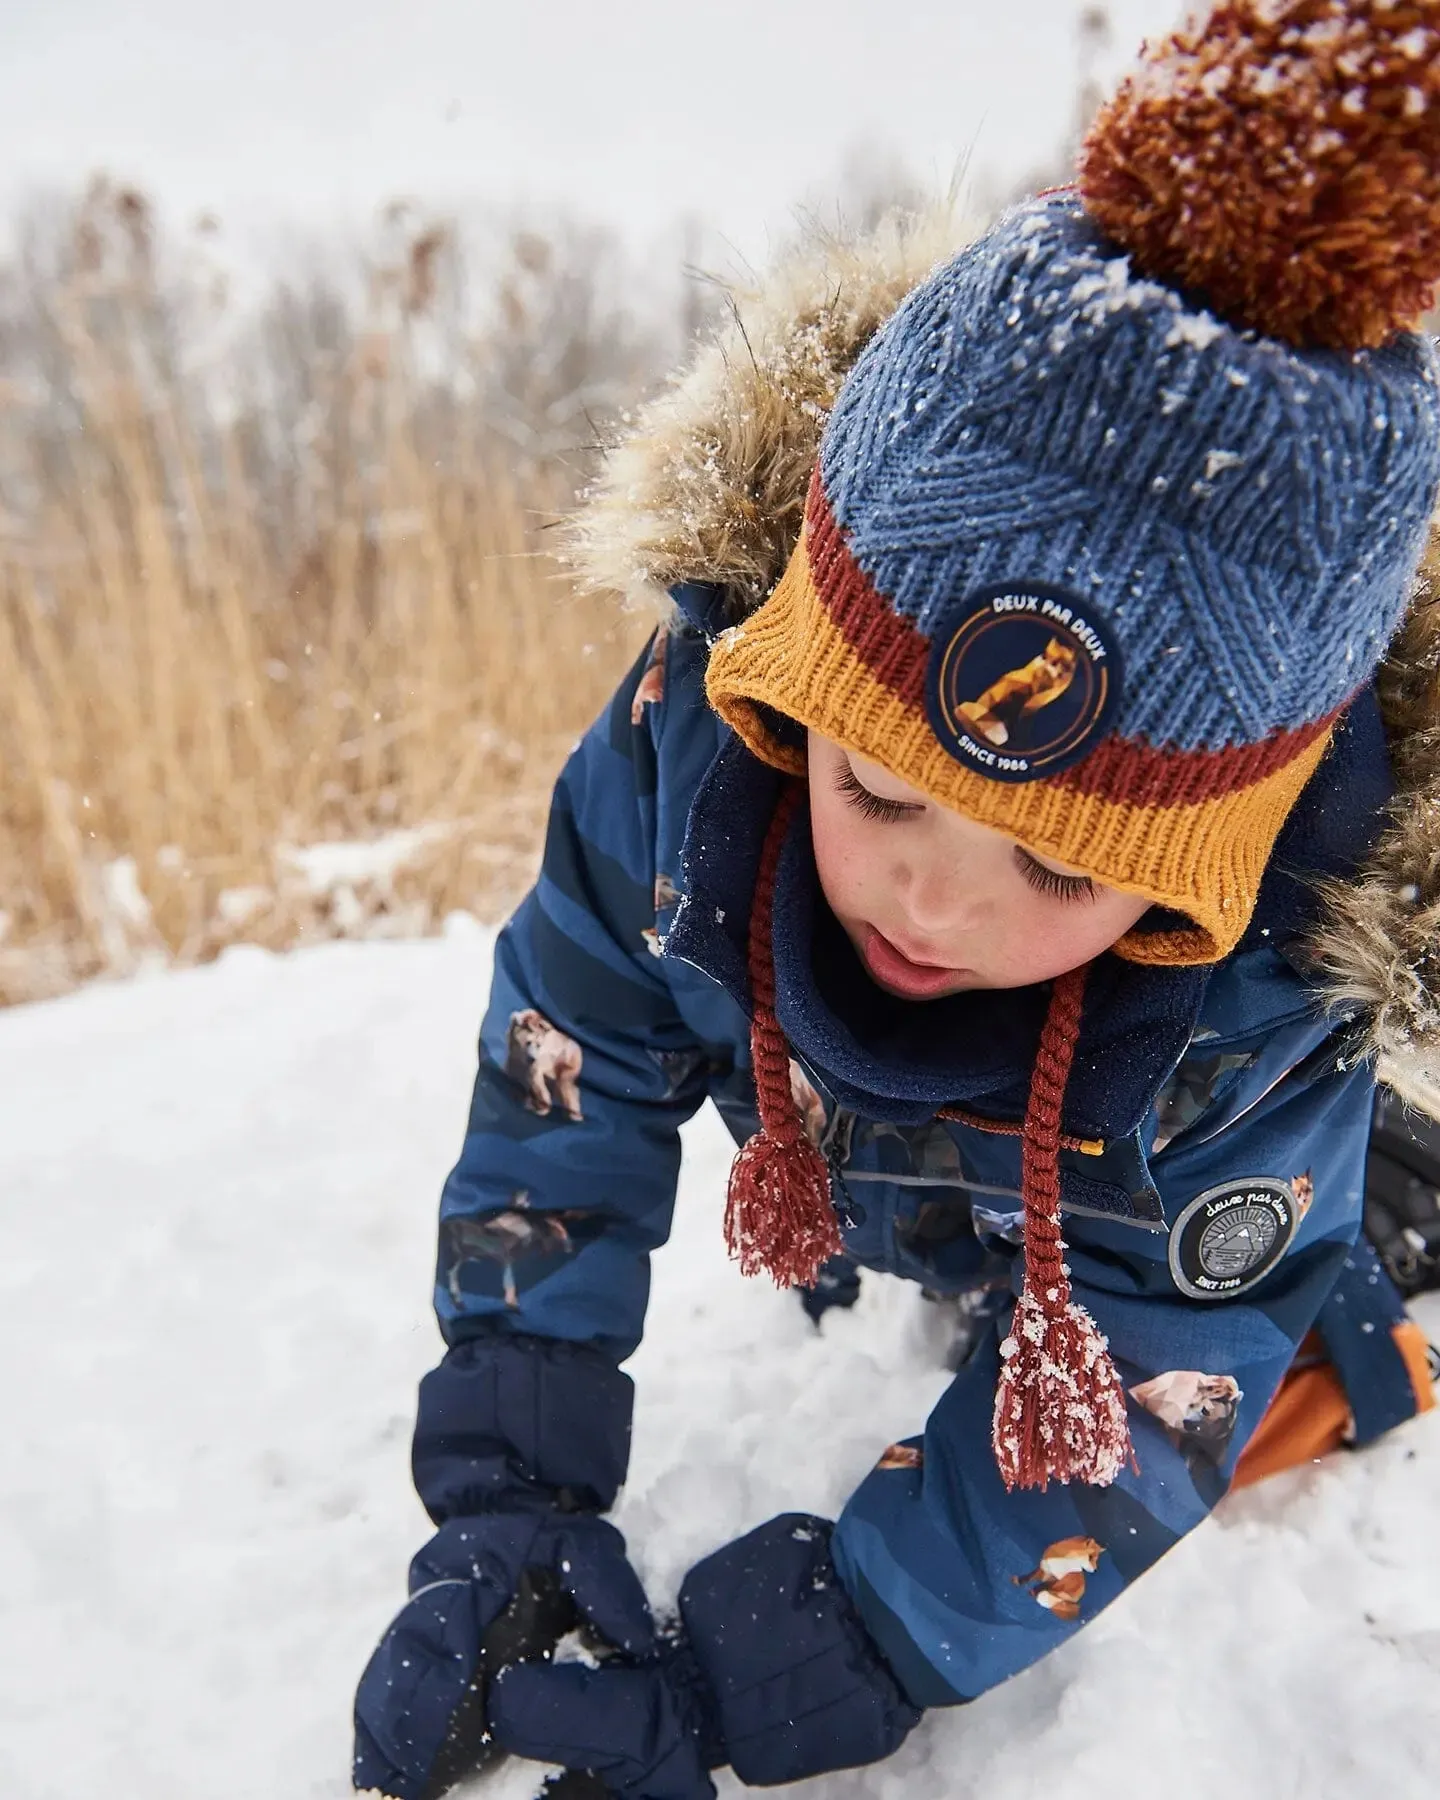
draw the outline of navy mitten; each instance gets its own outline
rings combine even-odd
[[[649,1655],[655,1644],[649,1610],[618,1531],[595,1515],[612,1504],[628,1455],[632,1386],[612,1362],[587,1346],[474,1327],[422,1382],[412,1458],[417,1490],[439,1531],[410,1567],[409,1597],[366,1669],[356,1698],[354,1784],[406,1800],[432,1800],[496,1753],[485,1732],[488,1689],[498,1668],[545,1654],[575,1626],[628,1655]]]
[[[656,1649],[653,1624],[643,1589],[626,1557],[624,1540],[614,1526],[590,1514],[564,1514],[547,1505],[449,1520],[411,1564],[409,1600],[392,1623],[361,1678],[356,1698],[354,1784],[403,1800],[437,1800],[455,1781],[483,1766],[492,1751],[487,1716],[493,1674],[528,1657],[542,1656],[574,1625],[630,1657],[646,1657]]]
[[[615,1800],[712,1800],[716,1790],[706,1771],[707,1704],[682,1672],[683,1650],[674,1650],[641,1666],[515,1665],[503,1672],[491,1688],[490,1723],[496,1742],[514,1754],[592,1773]]]
[[[680,1608],[689,1645],[713,1698],[727,1759],[740,1779],[752,1785],[772,1785],[881,1760],[897,1748],[922,1715],[907,1701],[840,1581],[830,1555],[831,1522],[808,1514],[781,1515],[698,1563],[681,1586]]]
[[[882,1759],[899,1746],[921,1715],[904,1696],[841,1584],[830,1557],[831,1522],[804,1514],[783,1515],[711,1555],[690,1572],[680,1592],[682,1630],[642,1666],[526,1666],[507,1670],[491,1691],[490,1723],[497,1742],[523,1756],[595,1771],[621,1800],[708,1800],[714,1790],[704,1770],[728,1762],[747,1784],[773,1785]]]

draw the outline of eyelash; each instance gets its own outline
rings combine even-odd
[[[836,785],[840,793],[866,817],[887,822],[896,822],[911,815],[918,809],[910,804],[886,800],[874,794],[860,783],[848,763],[842,763],[837,771]]]
[[[1065,875],[1047,868],[1017,844],[1016,855],[1022,876],[1035,891],[1065,902],[1094,899],[1096,890],[1090,877]],[[913,814],[918,809],[910,804],[886,800],[874,794],[860,783],[848,763],[842,763],[836,772],[836,786],[839,792],[867,818],[884,822],[897,822]]]
[[[1090,877],[1065,875],[1046,868],[1021,847],[1016,845],[1016,854],[1022,874],[1033,890],[1064,901],[1093,900],[1097,891]]]

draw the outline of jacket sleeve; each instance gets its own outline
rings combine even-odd
[[[681,1020],[656,951],[655,805],[665,636],[647,645],[608,708],[573,751],[554,789],[542,867],[535,886],[499,935],[466,1138],[441,1200],[435,1306],[449,1354],[423,1383],[412,1459],[417,1489],[435,1521],[536,1491],[567,1504],[607,1508],[624,1476],[629,1440],[632,1383],[616,1366],[639,1342],[648,1294],[649,1253],[668,1236],[680,1160],[679,1127],[703,1102],[714,1063]]]
[[[921,1442],[886,1457],[853,1494],[837,1526],[833,1549],[840,1577],[911,1701],[923,1707],[971,1700],[1066,1640],[1202,1519],[1227,1488],[1238,1458],[1351,1254],[1359,1231],[1373,1079],[1365,1066],[1347,1065],[1338,1041],[1317,1022],[1278,1081],[1258,1076],[1221,1130],[1189,1132],[1150,1161],[1167,1220],[1165,1233],[1073,1216],[1066,1221],[1073,1289],[1104,1331],[1127,1391],[1135,1463],[1108,1489],[1075,1484],[1006,1493],[990,1444],[999,1332],[989,1335],[934,1409]],[[1250,1288],[1229,1298],[1193,1298],[1171,1274],[1171,1250],[1187,1233],[1185,1209],[1216,1186],[1262,1179],[1288,1183],[1304,1212],[1284,1252]]]

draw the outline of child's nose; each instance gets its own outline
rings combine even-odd
[[[957,881],[953,862],[942,866],[913,865],[907,869],[902,886],[902,903],[917,938],[940,940],[954,933],[972,931],[983,921],[991,906],[981,888]]]

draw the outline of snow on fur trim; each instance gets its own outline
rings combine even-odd
[[[1414,1083],[1440,1089],[1440,523],[1435,523],[1407,617],[1378,675],[1378,686],[1398,789],[1388,823],[1357,880],[1324,884],[1325,916],[1308,947],[1332,1007],[1363,1012],[1365,1053],[1386,1063],[1386,1075],[1402,1088]]]
[[[919,214],[891,213],[870,234],[854,240],[812,229],[762,284],[727,289],[730,319],[668,388],[641,410],[633,426],[608,452],[601,473],[569,528],[561,555],[588,589],[616,592],[630,606],[668,616],[667,589],[690,580],[718,584],[729,590],[732,623],[759,605],[778,581],[799,537],[808,483],[824,425],[846,373],[910,288],[979,232],[951,202],[939,202]]]

